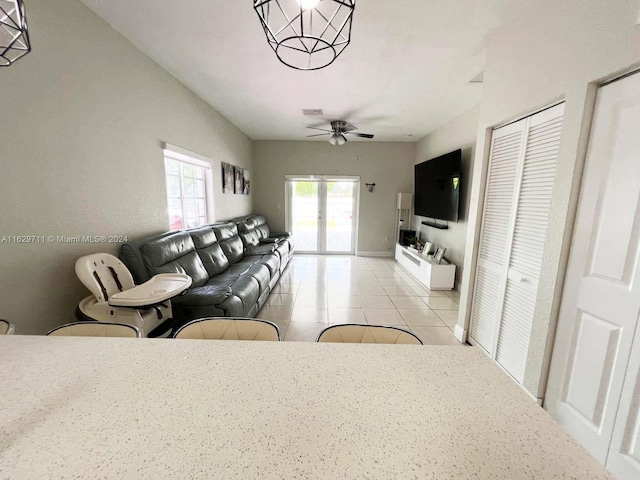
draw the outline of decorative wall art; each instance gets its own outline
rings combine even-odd
[[[248,195],[250,194],[250,171],[246,169],[243,170],[244,178],[244,189],[243,194]]]
[[[238,167],[234,167],[235,169],[235,193],[238,194],[243,194],[244,188],[244,182],[243,169]]]
[[[250,174],[249,170],[234,166],[230,164],[222,162],[221,164],[222,168],[222,189],[223,193],[241,194],[248,195],[250,194]]]
[[[232,165],[222,162],[222,187],[223,193],[234,193],[235,176],[234,172],[234,168]]]

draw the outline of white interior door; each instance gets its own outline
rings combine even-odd
[[[473,302],[470,340],[481,347],[493,358],[495,350],[495,334],[501,309],[504,286],[504,280],[510,244],[515,201],[515,191],[519,175],[519,159],[523,151],[525,123],[517,122],[498,129],[493,132],[481,232]]]
[[[556,170],[564,112],[564,104],[560,104],[536,114],[526,119],[526,128],[524,156],[522,160],[522,169],[516,195],[517,203],[508,259],[508,269],[501,318],[496,334],[495,360],[519,383],[523,383],[529,349],[541,267],[543,257]]]
[[[359,177],[289,176],[286,181],[287,189],[287,230],[292,231],[296,238],[296,248],[299,253],[354,254],[357,236],[357,226],[359,191]]]
[[[610,457],[610,467],[620,479],[640,479],[640,456],[638,412],[640,397],[640,347],[637,342],[632,349],[640,312],[640,282],[638,264],[640,228],[640,73],[603,87],[599,90],[564,289],[544,408],[603,464]]]

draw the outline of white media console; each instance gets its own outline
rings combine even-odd
[[[431,256],[423,255],[415,250],[396,244],[395,257],[396,261],[428,288],[432,290],[452,290],[454,287],[456,266],[452,264],[438,264],[433,261]]]

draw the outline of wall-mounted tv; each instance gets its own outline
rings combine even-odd
[[[415,165],[415,186],[414,205],[415,215],[454,222],[458,222],[459,198],[461,175],[461,150],[455,151]]]

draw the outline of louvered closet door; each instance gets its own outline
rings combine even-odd
[[[511,230],[511,219],[513,215],[515,193],[517,182],[519,159],[523,154],[524,122],[518,122],[495,130],[493,134],[479,248],[479,253],[471,320],[470,335],[472,343],[479,345],[493,357],[495,342],[495,335],[502,299],[502,293],[510,244]]]
[[[526,143],[524,154],[511,247],[501,319],[497,335],[496,361],[519,382],[523,382],[529,347],[542,260],[543,256],[556,169],[564,110],[564,103],[525,119],[527,124]]]

